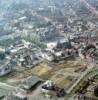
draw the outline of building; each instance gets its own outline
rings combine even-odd
[[[5,100],[2,98],[4,98],[13,91],[16,89],[12,86],[8,86],[6,85],[2,86],[4,85],[0,85],[0,100]]]
[[[48,80],[42,85],[41,90],[41,92],[45,94],[46,97],[48,95],[49,98],[49,95],[54,96],[61,97],[65,96],[65,89],[61,88],[58,87],[55,83],[50,80]]]
[[[43,50],[41,54],[42,58],[45,60],[49,61],[53,61],[54,60],[54,56],[53,55],[50,51],[44,50]]]
[[[65,42],[61,41],[63,42],[58,42],[56,46],[52,48],[49,48],[48,50],[48,48],[42,51],[42,58],[48,61],[60,61],[65,59],[71,56],[75,53],[75,49],[74,48],[71,44],[72,43],[68,42],[63,41]]]
[[[25,48],[22,48],[18,50],[12,54],[13,56],[13,58],[15,58],[17,62],[17,65],[24,67],[31,68],[35,67],[37,65],[42,61],[40,55],[40,51],[39,51],[34,48],[32,49],[33,48],[29,48],[23,47]]]
[[[15,66],[9,61],[7,60],[1,60],[0,63],[0,76],[6,75],[7,74],[11,72]]]
[[[26,95],[22,95],[24,94],[17,92],[19,93],[15,92],[12,92],[12,93],[6,96],[3,100],[28,100]]]
[[[27,79],[22,80],[19,87],[27,91],[31,91],[30,90],[32,91],[36,86],[37,85],[41,83],[43,81],[41,79],[36,76],[31,76],[29,77],[25,78]]]

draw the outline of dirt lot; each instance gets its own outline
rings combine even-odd
[[[77,72],[74,71],[85,67],[86,65],[85,66],[82,62],[82,64],[78,63],[75,62],[77,61],[69,61],[69,62],[62,64],[58,64],[50,65],[43,63],[41,65],[37,66],[31,70],[31,73],[40,77],[45,80],[50,80],[48,79],[55,81],[58,86],[63,87],[68,86],[68,83],[69,85],[71,81],[72,83],[72,79],[77,78],[78,78],[80,74],[81,73]],[[68,78],[71,77],[73,78]]]
[[[38,76],[44,80],[52,80],[60,87],[64,87],[68,86],[68,83],[69,85],[71,81],[72,83],[72,79],[77,78],[78,78],[78,77],[81,73],[79,71],[75,72],[75,70],[78,70],[85,67],[86,65],[79,63],[78,63],[75,61],[68,61],[67,63],[59,64],[52,64],[42,63],[39,65],[31,69],[29,69],[19,66],[17,66],[17,71],[15,71],[8,75],[2,77],[0,78],[1,82],[3,78],[4,79],[3,81],[7,83],[17,85],[19,83],[19,79],[20,80],[31,75],[35,75]],[[73,78],[70,78],[71,77]]]

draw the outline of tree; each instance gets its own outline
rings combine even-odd
[[[94,90],[94,94],[97,98],[98,96],[98,86],[96,86]]]

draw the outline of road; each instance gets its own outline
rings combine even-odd
[[[53,22],[52,19],[48,18],[49,17],[42,16],[37,13],[34,11],[33,11],[32,15],[40,18],[45,20],[46,22],[51,21],[49,22]]]

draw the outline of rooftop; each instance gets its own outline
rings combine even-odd
[[[10,94],[11,95],[7,96],[7,100],[27,100],[27,97],[22,95]]]
[[[4,60],[0,60],[0,67],[2,67],[6,65],[7,64],[9,64],[9,61],[5,59]]]
[[[0,97],[6,96],[7,95],[13,91],[15,89],[10,87],[3,85],[5,86],[0,85]]]
[[[31,76],[23,80],[20,86],[24,88],[25,89],[29,89],[41,81],[41,79],[36,76]]]

